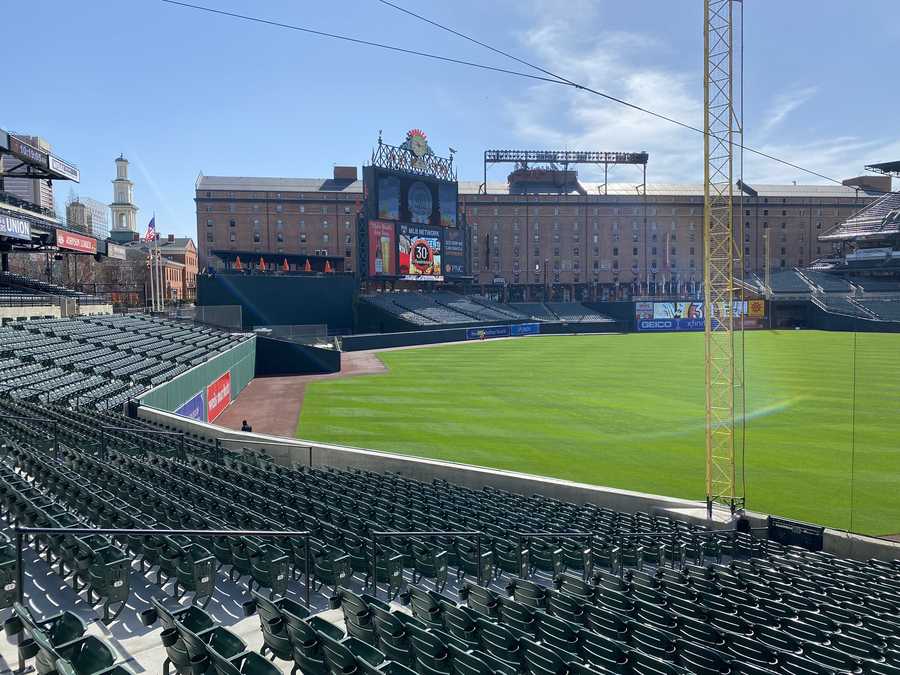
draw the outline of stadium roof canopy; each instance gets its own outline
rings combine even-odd
[[[900,193],[892,192],[885,194],[879,199],[823,234],[818,238],[823,241],[835,241],[861,239],[876,239],[900,233]]]
[[[900,160],[888,162],[878,163],[864,166],[866,170],[889,175],[891,174],[900,175]]]
[[[338,192],[363,195],[363,183],[359,180],[352,181],[328,178],[240,177],[202,175],[198,178],[196,190],[201,191],[315,192]],[[761,198],[804,197],[823,198],[873,196],[877,193],[850,186],[836,185],[787,185],[753,184]],[[692,184],[678,184],[660,183],[647,185],[647,196],[703,196],[703,185],[698,183]],[[623,196],[641,196],[639,183],[608,183],[605,194]],[[459,194],[464,195],[478,195],[482,186],[481,181],[459,181]],[[506,181],[488,182],[487,188],[490,195],[511,194],[509,185]],[[590,197],[604,194],[603,183],[579,181]],[[739,194],[739,189],[735,186],[735,194]]]

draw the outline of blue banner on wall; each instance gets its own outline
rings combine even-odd
[[[513,336],[519,336],[540,334],[540,324],[536,323],[528,323],[526,324],[516,324],[510,326],[510,334]]]
[[[201,391],[177,409],[174,414],[201,421],[206,421],[206,406],[203,392]]]
[[[505,337],[510,336],[510,326],[504,326],[475,327],[466,329],[466,339],[470,340],[490,338]]]
[[[471,340],[504,337],[532,335],[539,334],[540,328],[538,323],[531,323],[527,324],[519,324],[499,326],[477,327],[466,329],[466,339]]]
[[[704,330],[704,319],[658,318],[652,319],[638,319],[637,324],[638,331],[648,332],[649,331],[663,332],[682,331],[700,331]]]

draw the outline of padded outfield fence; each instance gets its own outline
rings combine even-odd
[[[207,389],[228,373],[230,380],[230,400],[234,399],[249,383],[255,375],[256,361],[256,337],[252,336],[246,340],[204,363],[200,364],[176,377],[170,381],[155,388],[140,397],[141,404],[173,412],[200,395],[207,404]]]

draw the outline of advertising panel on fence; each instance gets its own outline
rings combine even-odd
[[[10,216],[0,215],[0,236],[30,241],[31,235],[30,223],[26,220]]]
[[[526,324],[515,324],[510,326],[510,332],[511,336],[519,336],[540,334],[540,323],[528,323]]]
[[[231,373],[229,370],[207,386],[207,422],[213,422],[227,407],[231,401]]]
[[[176,415],[201,421],[206,421],[206,414],[204,393],[201,391],[194,396],[174,411]]]
[[[489,338],[506,337],[510,336],[510,328],[509,324],[504,326],[475,327],[466,329],[466,339],[470,340],[485,339]]]
[[[443,281],[441,262],[441,230],[435,227],[400,223],[397,229],[399,274],[408,280],[421,281]]]
[[[638,331],[699,331],[704,329],[703,302],[637,302],[634,307]],[[744,301],[733,301],[731,313],[734,318],[745,317],[744,326],[746,328],[763,328],[762,322],[752,320],[746,317],[763,318],[766,304],[762,300]],[[723,314],[728,314],[726,306]]]
[[[96,239],[66,231],[57,228],[56,233],[57,244],[58,248],[62,248],[84,253],[93,254],[97,254],[97,243]]]
[[[393,223],[378,221],[369,221],[369,277],[386,276],[392,276],[396,273],[394,267],[396,245],[395,244],[395,227]]]
[[[654,311],[653,302],[635,302],[636,319],[652,319]]]
[[[462,276],[466,274],[465,253],[465,238],[462,230],[455,228],[449,228],[444,231],[443,264],[444,272],[446,276]]]

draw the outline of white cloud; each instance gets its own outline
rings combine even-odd
[[[645,54],[664,51],[666,46],[648,34],[596,29],[601,23],[596,4],[588,3],[561,16],[535,2],[533,15],[536,25],[519,36],[534,62],[566,78],[633,103],[694,124],[702,124],[702,100],[697,74],[630,62],[628,58],[639,52]],[[505,101],[512,129],[524,145],[565,149],[632,151],[647,150],[651,155],[647,178],[654,183],[694,178],[702,174],[702,139],[698,134],[596,95],[555,84],[543,83],[529,87],[521,96]],[[639,174],[628,166],[611,170],[610,181],[639,182]],[[601,173],[582,166],[578,173],[586,180],[597,179]]]
[[[775,99],[771,108],[760,126],[760,133],[763,137],[770,132],[786,118],[791,113],[805,103],[817,93],[818,89],[814,85],[797,89],[793,89],[778,95]]]
[[[698,127],[703,127],[702,73],[674,68],[664,64],[671,59],[670,46],[652,35],[597,29],[603,25],[596,3],[585,2],[560,17],[547,2],[533,1],[529,16],[534,26],[518,36],[530,60],[566,78]],[[524,146],[554,149],[649,151],[648,181],[652,183],[673,182],[699,182],[703,176],[702,135],[593,94],[546,82],[527,88],[522,95],[506,100],[505,107],[512,130]],[[839,138],[811,138],[805,142],[777,142],[770,137],[787,118],[818,93],[816,86],[794,88],[776,97],[760,124],[754,124],[744,144],[839,180],[861,174],[865,163],[900,156],[900,141],[889,139],[866,140],[855,136]],[[822,183],[826,180],[748,152],[744,156],[744,174],[748,182],[773,183],[779,182]],[[610,172],[610,182],[639,182],[639,174],[626,166]],[[602,172],[579,166],[579,176],[588,181],[602,179]],[[735,163],[735,178],[740,167]]]

